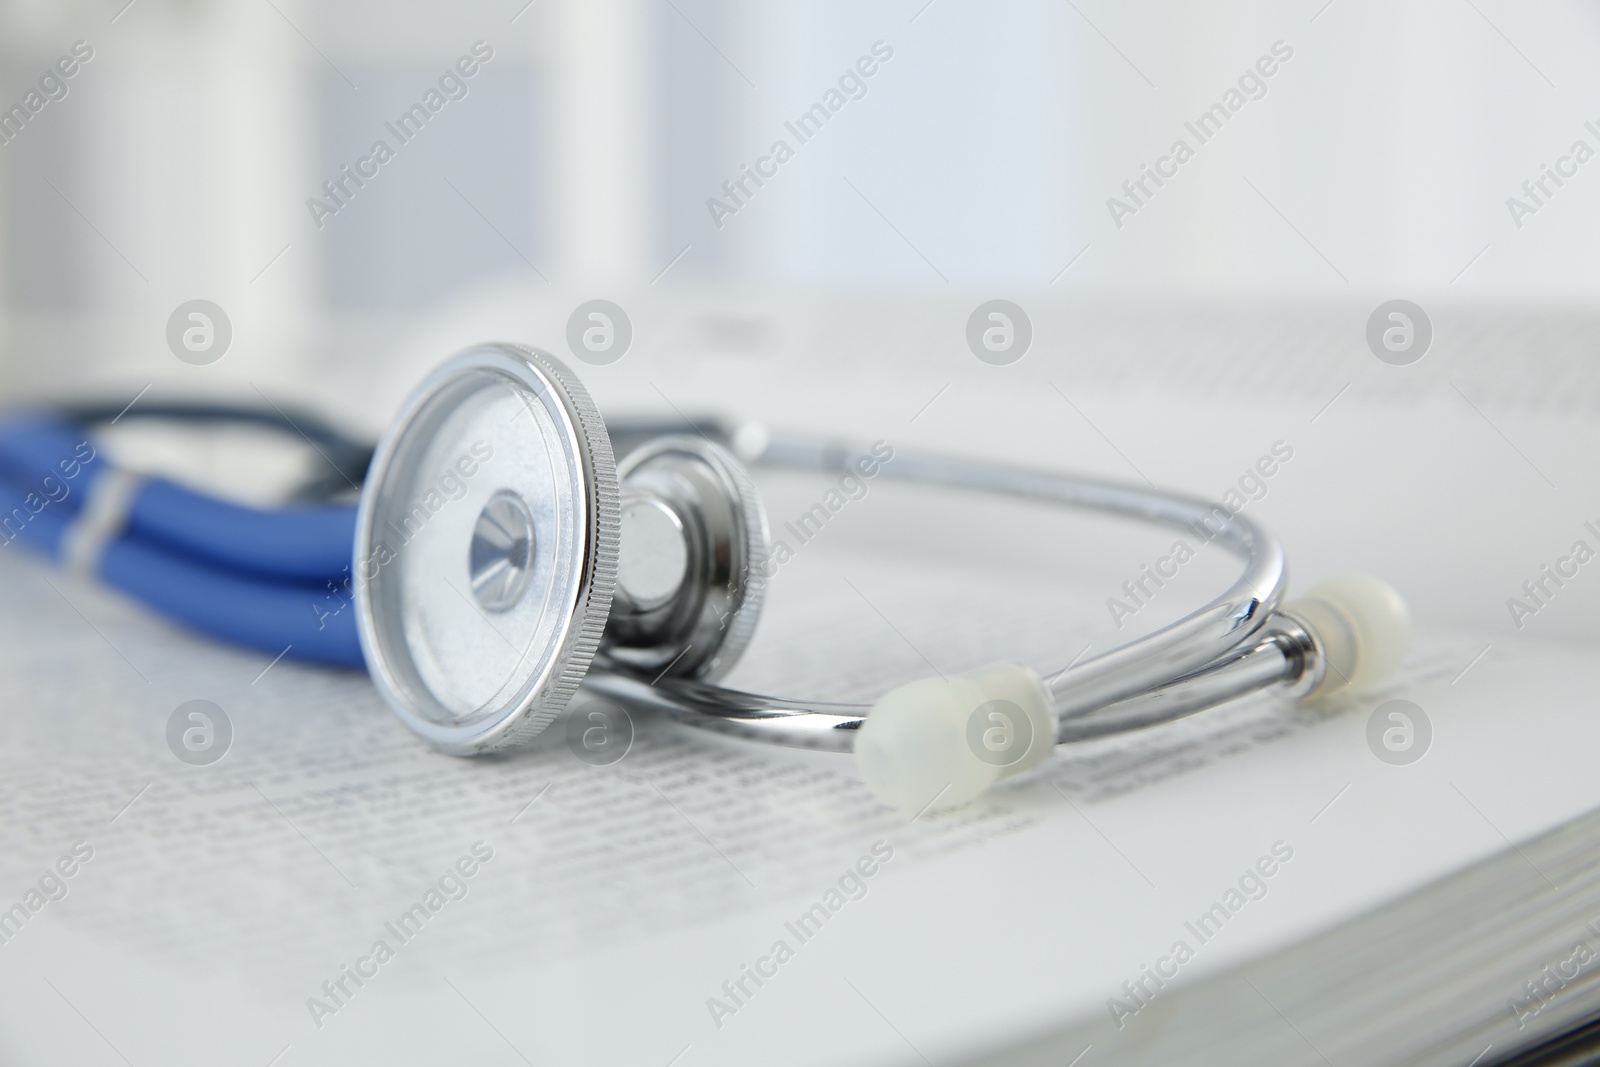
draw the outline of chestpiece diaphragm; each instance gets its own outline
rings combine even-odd
[[[598,412],[580,382],[553,356],[510,344],[487,344],[467,350],[444,363],[418,387],[378,444],[358,509],[353,575],[360,636],[369,671],[383,696],[407,726],[445,752],[472,755],[525,741],[547,726],[571,699],[597,651],[611,603],[618,554],[618,488],[611,446]]]

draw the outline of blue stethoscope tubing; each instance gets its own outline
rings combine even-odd
[[[345,504],[300,504],[265,511],[201,494],[161,477],[149,477],[136,485],[119,532],[109,540],[93,565],[94,576],[168,616],[211,635],[277,655],[340,666],[364,667],[350,591],[356,508]],[[20,542],[61,563],[69,531],[99,482],[112,474],[111,464],[95,449],[85,425],[59,416],[29,413],[0,419],[0,544]]]

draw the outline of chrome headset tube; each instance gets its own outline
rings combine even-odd
[[[1226,592],[1190,614],[1143,637],[1054,674],[1049,685],[1059,713],[1058,738],[1063,741],[1118,731],[1075,728],[1072,722],[1230,660],[1230,654],[1244,651],[1266,627],[1283,595],[1287,577],[1285,556],[1277,539],[1255,523],[1198,498],[1062,474],[945,458],[897,454],[893,464],[881,467],[878,477],[931,486],[983,492],[1123,516],[1185,531],[1202,524],[1212,538],[1245,562],[1245,570]],[[736,736],[789,746],[847,752],[870,705],[776,698],[670,678],[650,684],[633,676],[595,673],[584,687],[629,703],[657,708],[679,719]],[[1158,717],[1148,709],[1134,715],[1140,725],[1152,725],[1214,705],[1221,694],[1240,695],[1269,683],[1296,679],[1305,656],[1289,642],[1274,639],[1251,658],[1249,686],[1233,693],[1242,677],[1221,686],[1214,680],[1181,705],[1168,696]],[[847,472],[860,449],[776,438],[750,462],[752,466],[816,472]]]
[[[1212,537],[1244,561],[1245,570],[1229,589],[1208,604],[1164,628],[1058,673],[1050,686],[1063,720],[1149,689],[1153,682],[1180,677],[1216,660],[1256,634],[1283,597],[1287,576],[1285,556],[1278,539],[1253,522],[1200,498],[1069,475],[948,458],[901,456],[880,471],[883,477],[912,483],[977,491],[1122,516],[1185,531],[1206,528]],[[848,466],[839,448],[775,441],[757,462],[762,465],[813,470],[839,470]]]

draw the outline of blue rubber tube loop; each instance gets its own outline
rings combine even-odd
[[[99,578],[161,612],[214,636],[275,655],[285,653],[292,658],[352,667],[364,666],[355,619],[355,610],[347,591],[285,584],[273,584],[204,566],[125,536],[108,546],[100,565]]]
[[[216,637],[276,655],[285,651],[290,658],[350,667],[364,666],[349,590],[288,583],[271,583],[214,569],[124,536],[108,545],[99,565],[98,578],[163,614]],[[69,520],[48,508],[31,517],[15,539],[57,560]],[[21,499],[14,486],[0,486],[0,507],[15,506]]]
[[[130,510],[127,532],[141,540],[228,570],[282,579],[341,579],[349,577],[356,522],[356,508],[352,505],[295,506],[273,511],[247,507],[210,497],[162,478],[151,478],[137,494]]]
[[[353,549],[356,508],[351,505],[299,506],[268,510],[230,503],[158,477],[148,479],[134,497],[127,519],[127,534],[181,556],[197,558],[224,570],[288,580],[341,580],[348,578]],[[74,514],[105,464],[80,426],[52,416],[27,414],[0,421],[0,470],[12,481],[48,498],[64,493],[58,504]]]
[[[216,637],[293,658],[352,667],[364,666],[347,581],[353,534],[353,508],[327,508],[316,523],[284,522],[250,526],[251,514],[272,518],[272,514],[213,500],[172,485],[182,493],[159,493],[150,505],[160,517],[153,529],[178,535],[161,539],[146,537],[151,527],[131,523],[105,550],[98,564],[98,577],[158,611]],[[63,538],[94,480],[109,467],[93,451],[81,429],[60,420],[30,416],[0,422],[0,546],[19,542],[59,561]],[[227,567],[228,558],[275,537],[291,541],[309,531],[323,540],[308,546],[286,545],[272,558],[277,574],[259,567]],[[207,532],[184,527],[182,521],[217,520]],[[210,547],[210,554],[190,552],[183,545]],[[342,547],[337,557],[330,547],[337,538]]]

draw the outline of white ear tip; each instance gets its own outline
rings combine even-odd
[[[926,810],[941,810],[966,803],[984,791],[998,776],[997,770],[969,757],[962,727],[963,711],[975,706],[968,686],[931,677],[894,689],[876,703],[858,731],[853,749],[861,778],[877,799],[912,817]]]
[[[1284,608],[1311,627],[1327,659],[1329,669],[1315,692],[1318,696],[1346,688],[1361,690],[1383,681],[1399,667],[1410,649],[1412,631],[1409,613],[1404,601],[1390,585],[1369,574],[1347,574],[1324,581],[1307,592],[1305,596]]]
[[[875,704],[857,732],[854,749],[858,772],[875,797],[910,817],[966,805],[998,780],[1040,762],[1054,747],[1056,722],[1053,704],[1041,680],[1027,667],[1014,664],[997,664],[969,674],[918,680],[890,691]]]

